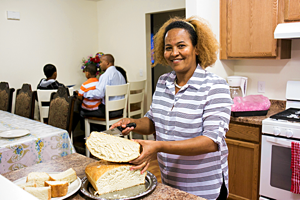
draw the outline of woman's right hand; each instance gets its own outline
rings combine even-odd
[[[122,119],[111,126],[110,129],[115,128],[119,126],[120,126],[127,129],[123,129],[122,134],[124,135],[128,135],[133,129],[134,131],[134,127],[127,127],[127,128],[126,127],[126,125],[132,122],[133,122],[133,120],[129,118],[124,118]]]

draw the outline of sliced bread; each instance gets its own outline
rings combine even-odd
[[[130,170],[131,164],[115,163],[109,162],[101,160],[97,162],[91,163],[85,168],[85,172],[89,181],[93,187],[99,195],[111,192],[117,191],[137,185],[144,184],[145,182],[146,172],[142,174],[140,170]]]
[[[67,181],[45,181],[45,186],[50,186],[51,188],[51,196],[52,198],[57,197],[61,197],[66,195],[68,191],[69,182]]]
[[[27,175],[26,182],[31,182],[35,181],[37,187],[42,187],[44,186],[44,182],[50,180],[50,178],[49,174],[48,174],[44,172],[32,172]]]
[[[75,169],[70,168],[69,169],[63,172],[55,174],[51,174],[50,177],[50,181],[69,181],[67,182],[71,183],[77,179],[77,175],[75,171],[73,170]]]
[[[86,145],[89,150],[91,154],[100,159],[103,160],[114,162],[127,162],[132,160],[136,158],[140,155],[140,144],[136,142],[123,138],[106,134],[102,132],[92,132],[86,141]]]
[[[23,189],[26,187],[37,187],[36,183],[33,179],[33,181],[24,183],[23,184],[19,184],[17,185]]]
[[[51,188],[50,186],[48,187],[25,187],[24,190],[28,192],[34,196],[41,200],[50,200],[51,198]]]

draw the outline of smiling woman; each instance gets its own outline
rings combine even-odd
[[[188,19],[172,18],[162,26],[154,38],[154,59],[156,64],[170,65],[173,71],[162,75],[158,81],[150,109],[142,119],[122,119],[111,127],[124,126],[131,122],[137,123],[134,131],[143,135],[156,134],[156,141],[146,140],[135,140],[142,145],[143,151],[139,157],[130,162],[135,165],[132,169],[145,171],[156,156],[160,167],[162,183],[210,200],[221,199],[226,199],[228,192],[228,167],[227,163],[228,149],[225,141],[225,137],[229,124],[232,102],[228,85],[224,79],[204,69],[213,64],[217,60],[218,43],[208,25],[201,19],[194,17]],[[122,134],[128,134],[134,128],[126,128]]]

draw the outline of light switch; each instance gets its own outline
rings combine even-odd
[[[20,20],[20,13],[19,12],[11,11],[7,11],[7,19],[10,20]]]
[[[140,77],[143,77],[143,69],[140,69]]]

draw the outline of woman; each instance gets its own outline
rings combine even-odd
[[[174,71],[161,76],[158,81],[150,109],[142,119],[123,119],[112,126],[112,128],[120,125],[124,126],[134,121],[137,125],[134,131],[144,135],[156,133],[156,141],[144,140],[135,140],[142,145],[143,150],[140,156],[131,162],[136,165],[131,170],[142,169],[142,172],[146,171],[151,160],[157,158],[160,167],[163,183],[207,199],[226,199],[228,192],[228,170],[227,159],[228,151],[224,136],[228,130],[232,101],[230,97],[229,88],[225,80],[205,70],[205,68],[211,65],[216,61],[218,48],[218,44],[207,24],[195,17],[187,19],[174,18],[167,21],[160,29],[154,38],[154,52],[155,64],[159,63],[170,66]],[[126,128],[122,134],[128,134],[134,128]]]

